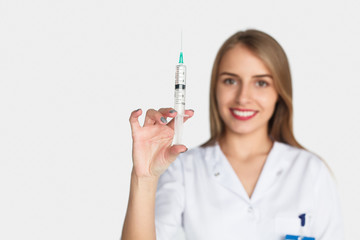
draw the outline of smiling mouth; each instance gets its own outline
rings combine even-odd
[[[242,120],[248,120],[252,118],[256,115],[258,111],[251,110],[245,109],[232,109],[231,107],[230,111],[233,116],[237,119]]]

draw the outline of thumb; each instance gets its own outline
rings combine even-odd
[[[174,145],[170,147],[168,151],[168,159],[171,161],[169,162],[173,162],[179,154],[187,151],[188,150],[186,146],[184,145]]]

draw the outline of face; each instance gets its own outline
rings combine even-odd
[[[259,131],[263,131],[267,135],[268,122],[273,114],[278,97],[274,84],[272,76],[269,70],[262,60],[245,47],[239,44],[225,53],[220,63],[216,89],[217,102],[220,115],[226,126],[226,133],[230,132],[238,134],[250,134]]]

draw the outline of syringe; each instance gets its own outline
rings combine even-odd
[[[183,129],[183,124],[185,109],[185,101],[186,79],[186,67],[183,63],[183,53],[181,49],[180,55],[179,62],[176,66],[175,79],[175,109],[177,112],[177,114],[175,118],[175,129],[174,144],[181,144],[182,135]]]

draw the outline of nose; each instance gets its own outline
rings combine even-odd
[[[250,101],[251,97],[251,91],[250,87],[245,84],[241,84],[239,87],[237,95],[236,100],[239,105],[245,105]]]

